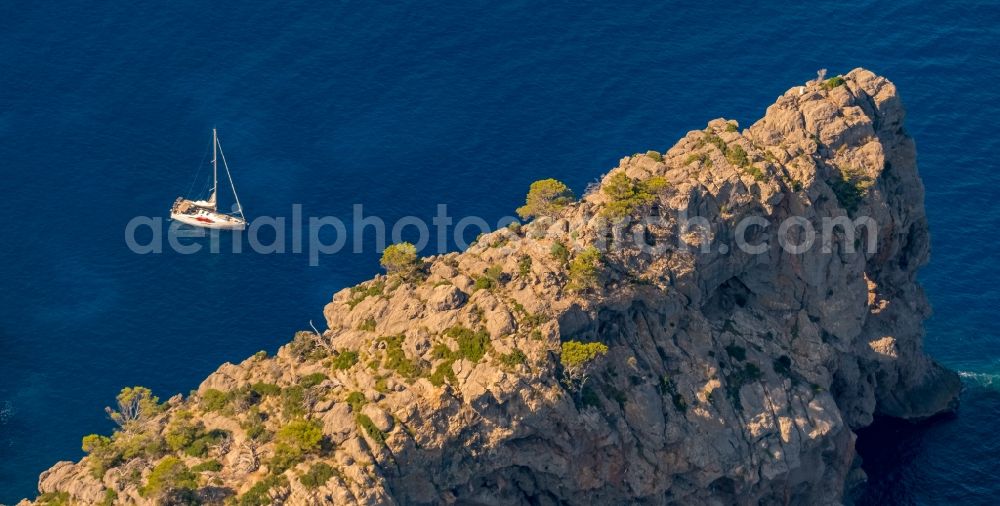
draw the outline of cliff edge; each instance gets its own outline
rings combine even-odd
[[[413,272],[381,276],[337,293],[324,310],[328,328],[321,336],[302,331],[272,358],[262,354],[218,368],[191,396],[150,403],[111,437],[89,436],[81,462],[60,462],[40,476],[38,503],[66,500],[82,504],[689,504],[837,504],[858,473],[853,433],[880,415],[919,420],[956,407],[959,377],[922,353],[923,321],[931,311],[916,276],[929,257],[929,236],[913,142],[903,128],[904,111],[893,83],[862,68],[848,74],[791,88],[749,129],[721,119],[688,134],[667,151],[627,156],[579,200],[553,209],[527,224],[486,234],[464,252],[424,258]],[[810,227],[817,231],[813,247],[799,252]]]

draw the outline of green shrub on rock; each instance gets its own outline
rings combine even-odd
[[[88,454],[88,461],[91,473],[94,478],[102,479],[107,470],[121,463],[121,454],[115,447],[111,438],[104,436],[95,434],[91,434],[82,438],[82,450]]]
[[[524,255],[519,258],[518,263],[518,272],[521,277],[527,277],[531,273],[532,263],[532,259],[529,255]]]
[[[256,483],[245,493],[241,496],[237,502],[238,506],[272,506],[273,502],[271,495],[272,489],[287,487],[289,486],[288,478],[283,475],[271,475]]]
[[[166,451],[166,444],[163,438],[159,434],[154,431],[144,432],[127,432],[121,431],[115,433],[112,437],[116,451],[120,454],[121,458],[125,461],[138,457],[143,457],[149,459],[155,459],[163,455]]]
[[[527,357],[525,353],[519,349],[515,349],[509,353],[502,354],[497,357],[499,363],[506,369],[512,369],[520,365],[527,364]]]
[[[483,357],[489,348],[490,342],[489,333],[484,329],[474,331],[462,326],[456,326],[448,329],[444,334],[455,339],[459,347],[457,355],[474,363],[479,362]]]
[[[386,287],[384,280],[379,280],[377,281],[371,282],[367,285],[360,285],[352,287],[350,291],[350,297],[346,304],[352,309],[368,297],[374,297],[382,295]]]
[[[275,384],[262,382],[258,382],[251,386],[251,390],[261,397],[280,395],[281,391],[281,387]]]
[[[187,497],[192,498],[194,490],[198,487],[197,476],[178,458],[171,455],[161,460],[150,472],[146,485],[140,489],[140,494],[144,497],[162,499],[158,502],[174,504],[184,504],[190,502],[176,499]]]
[[[568,288],[572,290],[584,290],[592,288],[597,285],[599,271],[602,260],[602,254],[594,247],[592,246],[585,249],[574,258],[570,264],[569,269],[569,281]]]
[[[309,490],[313,490],[325,485],[330,478],[338,474],[337,470],[323,462],[318,462],[311,467],[308,471],[299,476],[299,480],[302,485]]]
[[[204,457],[208,452],[210,447],[229,437],[229,432],[219,429],[206,431],[204,424],[200,421],[194,421],[192,413],[185,411],[179,411],[168,425],[166,431],[165,440],[168,447],[173,451],[179,451],[194,457]]]
[[[41,506],[70,506],[70,496],[68,492],[62,491],[57,491],[53,492],[47,492],[40,495],[36,498],[36,503]]]
[[[524,219],[540,216],[553,216],[575,199],[571,190],[563,183],[554,179],[546,179],[532,183],[528,192],[525,205],[516,210],[517,214]]]
[[[405,335],[400,334],[393,336],[385,337],[384,341],[386,344],[386,359],[384,365],[386,368],[394,371],[405,378],[410,379],[416,378],[422,374],[423,370],[419,361],[408,358],[403,348],[403,344],[405,340]]]
[[[841,76],[838,76],[825,80],[822,85],[825,90],[831,90],[842,85],[847,81]]]
[[[222,410],[228,402],[228,397],[226,393],[216,389],[207,389],[201,396],[200,403],[201,407],[207,412],[218,411]]]
[[[383,252],[380,263],[384,267],[388,273],[404,275],[410,274],[417,267],[417,253],[414,245],[407,242],[401,242],[387,247]]]
[[[257,406],[251,408],[247,413],[245,421],[241,423],[241,427],[246,433],[249,439],[257,443],[262,443],[266,442],[270,439],[271,434],[267,429],[264,423],[266,419],[266,415],[260,411]]]
[[[208,472],[216,472],[221,471],[223,467],[221,463],[217,460],[209,460],[196,465],[191,468],[191,471],[195,473]]]
[[[560,363],[563,368],[564,377],[571,390],[580,391],[586,382],[589,370],[598,358],[607,354],[608,348],[605,344],[598,342],[583,343],[579,341],[571,340],[562,343],[561,348]]]
[[[159,403],[158,397],[154,396],[149,388],[138,386],[123,388],[116,398],[117,404],[117,410],[108,407],[104,408],[109,417],[125,431],[139,430],[144,423],[154,416],[162,412],[163,408]]]
[[[436,367],[429,378],[429,380],[434,386],[438,387],[442,386],[447,382],[453,384],[457,383],[457,378],[453,370],[454,358],[447,359]]]
[[[304,416],[306,411],[305,404],[305,389],[300,385],[295,385],[282,390],[281,399],[282,410],[285,419],[290,420]]]
[[[362,392],[358,391],[353,391],[346,397],[345,401],[351,406],[352,412],[359,413],[361,409],[367,402],[367,400]]]
[[[117,490],[112,489],[106,489],[105,492],[104,497],[98,506],[114,506],[118,498]]]
[[[738,144],[733,144],[726,147],[725,154],[728,161],[733,165],[737,167],[747,167],[750,163],[747,152]]]
[[[610,177],[602,186],[602,193],[609,199],[602,210],[602,215],[611,219],[621,219],[633,213],[636,209],[654,202],[661,191],[669,185],[663,177],[656,176],[643,180],[639,180],[628,177],[623,171],[619,171]]]
[[[829,180],[828,183],[835,195],[839,205],[847,211],[849,215],[853,215],[863,201],[869,189],[874,183],[867,175],[860,170],[849,168],[840,168],[840,177]]]
[[[565,245],[565,244],[558,240],[553,242],[552,246],[550,248],[550,253],[552,256],[554,258],[562,264],[564,264],[568,261],[569,257],[569,251]]]
[[[308,389],[316,386],[327,380],[328,378],[325,374],[317,372],[319,373],[314,373],[304,376],[299,379],[299,383],[303,388]]]
[[[277,433],[274,454],[268,465],[272,474],[280,474],[302,461],[305,455],[318,451],[323,437],[322,431],[317,421],[295,420],[282,427]]]
[[[376,327],[377,323],[376,319],[373,317],[367,317],[362,323],[358,325],[358,330],[367,331],[374,331]]]
[[[346,350],[341,352],[332,360],[332,367],[336,370],[346,370],[351,368],[358,362],[359,356],[356,351]]]
[[[384,432],[378,428],[372,420],[366,415],[362,413],[358,413],[356,416],[356,421],[361,428],[365,431],[372,440],[379,444],[384,444],[386,436]]]

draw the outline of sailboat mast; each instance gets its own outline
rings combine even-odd
[[[212,161],[213,167],[213,182],[212,193],[210,197],[210,201],[213,206],[213,210],[217,209],[217,183],[218,185],[217,176],[217,149],[218,145],[217,136],[217,132],[215,128],[213,128],[213,157]]]

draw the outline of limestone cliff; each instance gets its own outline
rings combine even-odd
[[[839,78],[811,81],[780,96],[762,119],[743,131],[720,119],[689,133],[666,152],[627,156],[598,185],[554,215],[485,235],[466,251],[421,259],[421,271],[406,278],[385,275],[336,294],[324,310],[328,328],[321,336],[303,332],[271,358],[260,355],[218,368],[191,396],[170,398],[165,409],[79,463],[61,462],[40,477],[40,492],[84,504],[204,501],[249,504],[822,504],[839,502],[857,471],[853,430],[871,423],[877,413],[917,420],[954,407],[960,385],[957,377],[922,353],[922,324],[930,309],[915,274],[928,261],[929,239],[913,142],[903,129],[904,112],[893,83],[861,68]],[[776,246],[780,223],[799,216],[821,230],[822,219],[872,217],[876,232],[836,230],[827,253],[819,245],[800,253]],[[560,357],[562,342],[604,342],[609,352],[592,363],[586,383],[570,389]],[[190,474],[180,492],[149,487],[150,475],[167,454],[177,457]],[[575,286],[567,266],[593,245],[602,253],[594,287]],[[607,185],[655,180],[652,197],[623,203]],[[322,431],[320,443],[282,429],[298,420]],[[772,244],[758,255],[736,247],[738,236]],[[684,218],[706,217],[707,233],[683,226]],[[126,453],[123,441],[145,436],[140,449]],[[802,242],[801,228],[783,231]],[[648,220],[608,220],[623,214]],[[747,216],[764,219],[742,229]]]

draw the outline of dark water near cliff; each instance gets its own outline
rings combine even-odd
[[[997,115],[1000,75],[1000,9],[989,1],[950,6],[928,1],[744,7],[618,6],[598,9],[517,2],[505,6],[385,7],[244,2],[231,5],[184,1],[101,9],[77,0],[42,9],[37,2],[5,1],[0,8],[0,209],[4,218],[0,273],[0,502],[33,494],[38,473],[59,459],[78,459],[80,435],[110,430],[102,409],[122,385],[145,384],[163,396],[192,389],[222,361],[238,361],[260,349],[273,350],[314,319],[334,291],[371,276],[378,264],[370,236],[361,254],[344,252],[310,268],[305,254],[135,255],[123,242],[125,224],[135,215],[163,216],[175,196],[188,187],[213,125],[219,126],[244,204],[251,215],[289,215],[292,203],[301,203],[306,214],[349,216],[354,202],[389,222],[410,213],[428,220],[444,202],[453,216],[477,215],[494,222],[517,206],[531,180],[561,178],[578,191],[628,153],[669,147],[676,138],[723,114],[748,125],[784,90],[827,66],[835,74],[863,65],[896,81],[910,113],[908,128],[917,141],[933,236],[933,259],[922,275],[936,314],[928,323],[927,348],[942,362],[963,372],[967,384],[960,416],[920,428],[889,426],[870,432],[862,442],[872,480],[865,499],[899,504],[986,503],[1000,494],[1000,337],[996,230],[1000,229]]]

